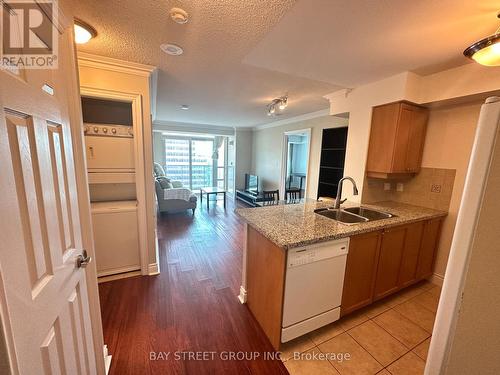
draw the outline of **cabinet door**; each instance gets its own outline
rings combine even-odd
[[[414,173],[420,171],[423,149],[427,126],[428,113],[427,109],[411,105],[406,103],[402,103],[399,115],[397,132],[394,149],[392,169],[391,172],[398,173]]]
[[[376,300],[394,292],[398,289],[398,279],[404,247],[406,232],[406,226],[386,230],[383,234],[380,249],[380,253],[376,277],[374,293],[374,299]]]
[[[351,237],[344,281],[341,309],[341,315],[343,316],[372,302],[373,288],[379,254],[379,247],[381,235],[381,231]]]
[[[419,222],[417,223],[406,226],[406,233],[405,242],[399,275],[398,286],[401,288],[405,287],[416,281],[416,274],[419,255],[424,227],[425,222]]]
[[[424,144],[427,127],[428,115],[428,111],[425,109],[417,108],[413,108],[411,112],[411,120],[408,129],[408,136],[406,153],[405,164],[405,168],[407,172],[415,173],[420,171]]]
[[[395,103],[373,108],[370,138],[366,171],[371,172],[387,173],[392,171],[393,154],[396,136],[397,127],[401,103]]]
[[[426,278],[432,275],[433,271],[434,260],[440,234],[441,226],[442,219],[434,219],[427,222],[424,227],[421,246],[419,255],[417,271],[416,275],[417,279],[421,279]]]

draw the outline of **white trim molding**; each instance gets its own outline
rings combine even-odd
[[[240,292],[238,296],[238,298],[241,304],[246,304],[247,300],[247,293],[246,289],[242,286],[240,286]]]
[[[148,265],[148,275],[151,276],[160,274],[160,266],[158,262],[156,262]]]
[[[149,77],[157,68],[154,66],[121,60],[82,52],[78,52],[78,64],[81,66],[99,69],[130,74]]]
[[[431,276],[430,275],[429,281],[433,284],[442,287],[444,282],[444,276],[435,273]]]
[[[104,359],[105,365],[105,369],[106,375],[109,374],[109,370],[111,365],[112,356],[109,354],[107,345],[104,345],[103,350]]]
[[[263,124],[255,126],[253,130],[259,130],[271,128],[298,122],[316,118],[330,115],[330,109],[328,108],[322,110],[316,111],[293,117],[268,123]]]

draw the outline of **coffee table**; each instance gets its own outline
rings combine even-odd
[[[206,194],[207,202],[207,212],[209,209],[209,199],[210,195],[214,195],[216,196],[219,194],[223,194],[224,208],[225,210],[226,208],[226,190],[218,188],[219,187],[204,187],[200,189],[200,205],[204,204],[203,203],[203,194]]]

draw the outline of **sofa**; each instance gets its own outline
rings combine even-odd
[[[166,175],[160,164],[154,162],[154,168],[155,188],[158,205],[158,209],[160,213],[176,213],[191,209],[194,215],[197,205],[197,197],[193,194],[191,190],[183,186],[182,182],[170,180]]]

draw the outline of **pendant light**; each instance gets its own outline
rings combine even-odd
[[[494,34],[475,43],[470,46],[463,52],[465,56],[470,58],[482,65],[489,66],[500,66],[500,26]],[[500,13],[496,16],[500,19]]]

